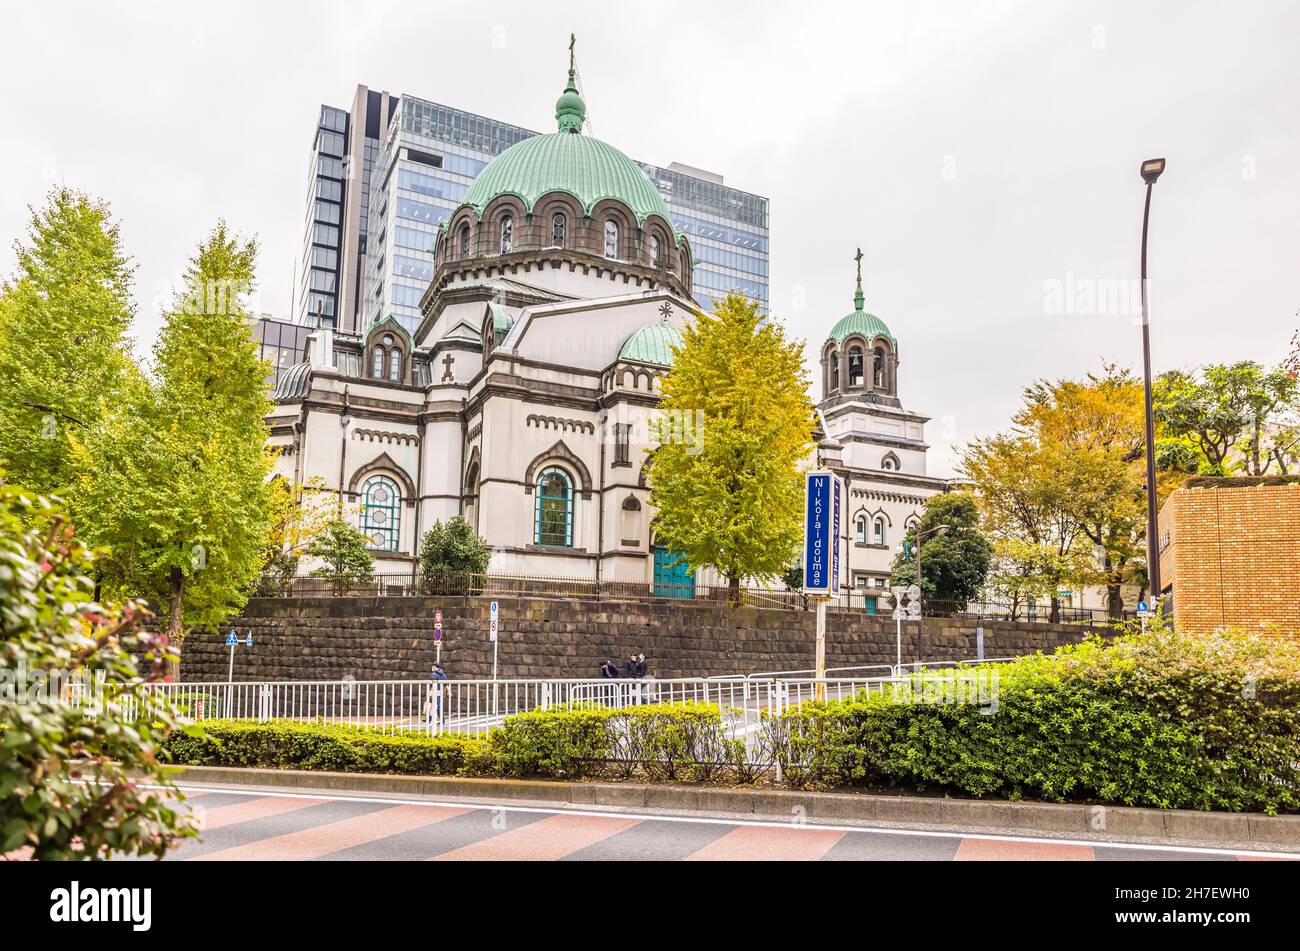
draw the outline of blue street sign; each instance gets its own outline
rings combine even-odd
[[[238,638],[233,629],[229,634],[224,643],[228,646],[235,646],[238,642]]]
[[[1137,611],[1140,613],[1144,613],[1148,612],[1148,605],[1144,600],[1137,605]]]
[[[838,480],[828,471],[809,472],[806,481],[806,506],[804,562],[804,588],[806,593],[831,595],[838,593],[839,556],[837,540],[839,531],[841,495]]]
[[[253,635],[251,631],[250,631],[246,638],[245,644],[249,647],[253,646]]]

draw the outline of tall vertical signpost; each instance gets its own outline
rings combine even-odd
[[[830,470],[813,470],[806,475],[806,496],[804,560],[804,593],[814,600],[816,607],[816,636],[815,659],[816,694],[819,700],[825,699],[825,645],[827,604],[830,598],[837,596],[840,590],[840,524],[842,503],[840,482]]]

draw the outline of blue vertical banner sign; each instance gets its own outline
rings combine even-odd
[[[832,546],[831,595],[838,596],[840,592],[840,567],[841,511],[842,505],[840,480],[832,475],[831,480],[833,488]]]
[[[804,591],[809,594],[834,595],[839,591],[839,547],[837,543],[840,525],[841,492],[839,482],[830,471],[819,470],[808,473],[806,479],[806,505],[804,567]]]

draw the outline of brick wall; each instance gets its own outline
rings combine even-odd
[[[1272,623],[1281,634],[1300,635],[1300,482],[1294,480],[1198,479],[1171,494],[1160,514],[1161,564],[1162,584],[1173,587],[1174,619],[1182,630],[1206,634],[1220,627],[1238,627],[1253,631]]]
[[[622,662],[630,651],[645,651],[653,676],[664,678],[809,668],[813,661],[815,618],[813,612],[725,608],[711,605],[500,599],[499,677],[507,678],[568,678],[596,676],[602,659]],[[254,599],[233,625],[241,633],[253,632],[254,648],[236,647],[235,679],[383,679],[424,678],[433,659],[432,613],[441,608],[444,618],[443,664],[452,678],[477,679],[492,675],[492,649],[487,637],[489,601],[479,598],[306,598],[298,599]],[[833,611],[828,616],[827,667],[894,663],[895,623],[887,618]],[[1082,639],[1088,627],[1024,622],[985,622],[985,654],[990,657],[1045,651]],[[976,654],[975,622],[931,618],[919,646],[915,622],[904,624],[904,661],[973,658]],[[192,634],[183,645],[182,678],[191,681],[225,681],[229,654],[223,643],[229,624],[218,634]]]

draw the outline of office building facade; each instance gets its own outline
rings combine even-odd
[[[293,316],[300,324],[313,325],[319,321],[344,332],[358,332],[359,301],[363,290],[369,233],[371,177],[398,100],[389,94],[358,85],[350,111],[322,105],[314,132],[308,175],[303,248]]]

